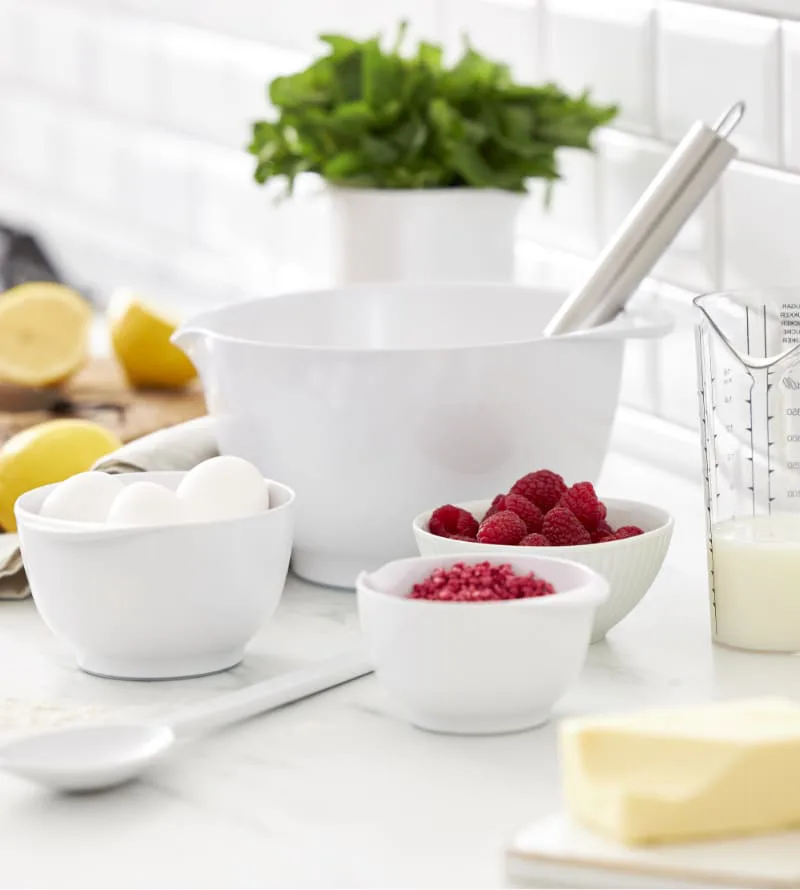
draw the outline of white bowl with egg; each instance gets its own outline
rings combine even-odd
[[[445,602],[409,598],[413,585],[428,577],[434,569],[483,562],[486,556],[463,553],[457,555],[408,558],[389,563],[374,572],[361,574],[357,581],[358,616],[367,647],[378,681],[386,688],[399,712],[415,726],[434,731],[463,734],[484,734],[517,731],[546,723],[554,705],[580,673],[586,657],[595,610],[605,601],[609,585],[597,572],[572,561],[512,553],[490,562],[509,563],[518,575],[532,572],[553,584],[556,592],[542,597],[491,602]]]
[[[15,508],[23,559],[37,609],[52,632],[74,651],[80,668],[92,674],[129,679],[162,679],[201,675],[228,669],[242,660],[245,647],[276,609],[282,595],[291,554],[295,495],[289,487],[261,478],[267,492],[268,510],[211,521],[198,516],[154,517],[145,508],[139,525],[131,518],[124,524],[76,521],[40,516],[42,505],[57,487],[52,485],[30,491],[18,500]],[[188,474],[180,472],[129,473],[115,478],[124,492],[144,483],[157,485],[173,496]]]

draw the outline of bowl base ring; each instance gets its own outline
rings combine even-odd
[[[185,679],[200,677],[223,672],[236,666],[243,660],[244,650],[241,648],[232,650],[200,656],[191,656],[176,658],[150,659],[130,659],[79,654],[77,658],[78,667],[86,673],[103,678],[147,681]]]
[[[540,727],[549,721],[551,714],[551,707],[522,714],[489,717],[483,716],[446,716],[407,711],[404,716],[415,726],[426,731],[442,734],[475,735],[491,735],[516,733]]]

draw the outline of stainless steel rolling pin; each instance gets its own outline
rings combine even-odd
[[[677,147],[618,229],[580,286],[570,294],[543,332],[545,336],[559,335],[596,327],[613,319],[620,311],[666,250],[688,218],[710,191],[737,152],[728,139],[744,115],[744,103],[738,102],[725,113],[713,128],[701,122],[695,123]]]

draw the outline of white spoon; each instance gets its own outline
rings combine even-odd
[[[372,668],[360,652],[351,652],[219,697],[209,702],[180,711],[161,723],[74,727],[19,739],[0,748],[0,769],[59,791],[92,791],[119,785],[138,776],[169,751],[177,742],[245,719],[355,679],[371,672]]]

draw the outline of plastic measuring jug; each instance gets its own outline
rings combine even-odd
[[[713,637],[717,642],[739,648],[767,651],[800,652],[800,289],[777,288],[704,295],[693,300],[701,315],[697,330],[699,397],[707,518],[709,580]]]

